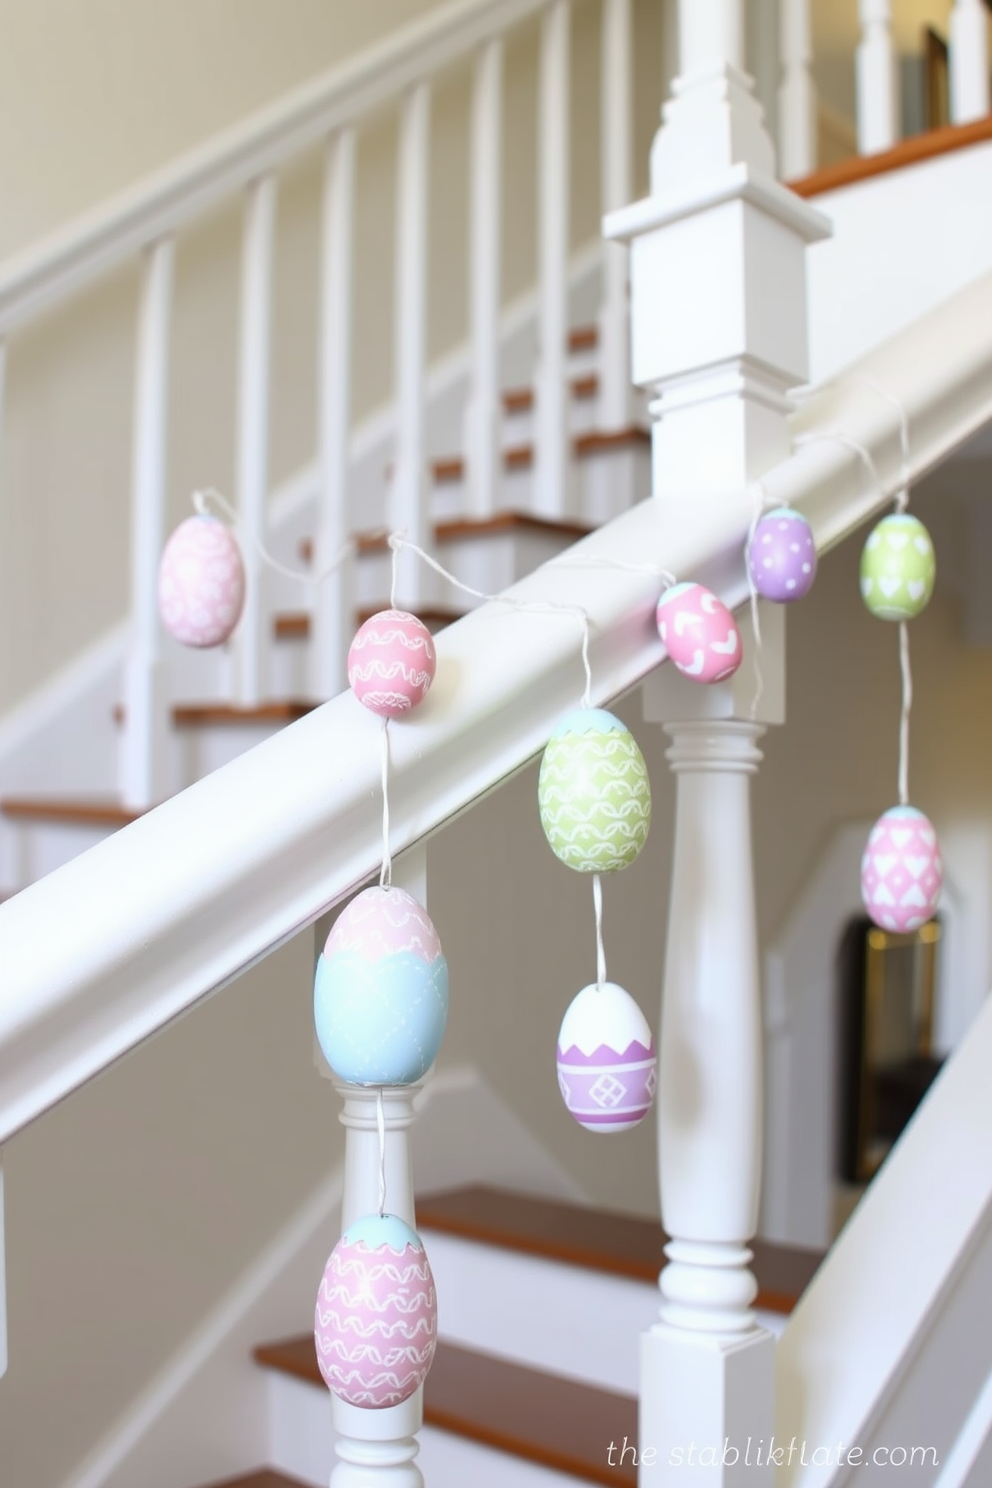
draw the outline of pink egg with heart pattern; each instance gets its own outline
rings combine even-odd
[[[862,859],[861,872],[862,897],[868,915],[879,928],[902,933],[915,931],[935,914],[942,886],[942,860],[935,830],[926,815],[909,805],[894,807],[884,813],[873,827]]]
[[[390,718],[402,716],[423,701],[435,676],[436,652],[433,639],[427,628],[415,615],[399,610],[389,609],[371,616],[360,628],[352,641],[347,660],[348,681],[355,695],[363,705],[379,716]]]
[[[682,674],[695,681],[713,683],[726,679],[738,669],[742,659],[742,647],[740,633],[731,613],[717,596],[698,583],[687,582],[673,585],[659,599],[656,615],[659,634],[667,649],[669,658]]]
[[[185,645],[201,648],[216,646],[227,640],[240,619],[245,595],[245,573],[241,554],[235,535],[225,523],[209,515],[196,515],[185,520],[176,528],[165,545],[160,562],[158,582],[158,600],[160,616],[167,631]]]

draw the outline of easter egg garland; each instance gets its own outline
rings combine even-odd
[[[566,715],[556,727],[542,757],[538,789],[539,810],[543,831],[554,853],[568,866],[580,872],[613,872],[626,867],[636,859],[646,842],[651,816],[650,785],[643,756],[631,732],[615,715],[603,709],[582,708]]]

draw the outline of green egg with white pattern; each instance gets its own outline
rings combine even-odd
[[[565,716],[552,734],[542,760],[538,789],[541,824],[551,848],[563,863],[579,872],[596,873],[617,871],[630,865],[641,852],[648,835],[651,810],[650,784],[644,758],[630,730],[610,712],[600,709],[580,709]]]
[[[933,543],[924,525],[915,517],[905,513],[898,513],[885,518],[876,525],[866,541],[861,560],[861,592],[867,608],[878,618],[894,621],[907,621],[919,615],[930,600],[934,587],[936,564]]]

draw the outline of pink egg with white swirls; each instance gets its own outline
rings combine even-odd
[[[372,1214],[351,1225],[334,1248],[321,1279],[315,1310],[314,1334],[319,1370],[329,1389],[349,1404],[368,1409],[383,1409],[407,1400],[424,1381],[433,1361],[437,1338],[437,1307],[434,1280],[425,1250],[417,1233],[396,1216]]]
[[[433,681],[436,669],[436,653],[433,639],[425,625],[415,616],[407,612],[389,609],[372,616],[360,627],[349,650],[347,667],[349,683],[359,701],[377,715],[389,718],[402,716],[423,701]]]
[[[907,805],[894,807],[884,813],[873,827],[862,858],[861,873],[862,898],[869,917],[881,928],[900,933],[915,931],[934,915],[938,905],[942,884],[942,861],[936,833],[929,819],[917,809]]]
[[[163,551],[159,569],[158,598],[160,616],[167,631],[185,645],[202,648],[219,645],[229,638],[241,615],[245,594],[245,575],[241,553],[235,536],[227,525],[212,516],[196,515],[183,521],[171,535]]]
[[[740,633],[731,613],[718,597],[699,583],[675,584],[665,591],[658,603],[656,616],[659,633],[671,661],[681,673],[692,680],[705,683],[714,683],[731,677],[742,661],[742,647]]]

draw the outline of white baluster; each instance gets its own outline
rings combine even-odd
[[[313,572],[324,573],[350,536],[351,524],[348,497],[349,456],[352,253],[354,215],[355,129],[345,128],[330,142],[326,153],[323,201],[320,344],[318,354],[318,431],[320,470],[320,497],[313,555]],[[316,595],[310,654],[310,691],[315,700],[333,697],[346,686],[346,655],[355,623],[353,611],[353,561],[349,559],[322,582]]]
[[[782,73],[778,101],[779,123],[779,166],[781,175],[786,181],[800,178],[815,170],[817,154],[817,111],[816,92],[810,66],[812,58],[810,0],[781,0],[779,20]]]
[[[9,1358],[8,1345],[7,1310],[5,1251],[5,1220],[4,1175],[2,1160],[0,1160],[0,1380],[6,1374]]]
[[[169,738],[168,698],[160,644],[157,590],[158,568],[165,537],[165,488],[169,347],[174,258],[173,240],[167,237],[146,250],[138,323],[132,471],[130,641],[124,673],[124,718],[119,761],[121,797],[125,806],[143,810],[164,797],[168,792],[167,757]]]
[[[276,180],[267,174],[249,187],[244,221],[240,317],[239,392],[237,439],[237,499],[246,582],[244,609],[234,639],[234,700],[243,707],[253,707],[261,701],[264,689],[266,640],[263,567],[254,540],[265,542],[268,475],[269,407],[272,276],[275,230]]]
[[[881,152],[894,146],[899,139],[899,89],[898,66],[891,26],[891,0],[858,0],[862,33],[856,56],[858,144],[859,152],[864,155]]]
[[[663,102],[670,96],[672,84],[679,72],[679,0],[662,0],[661,26],[662,36],[662,88],[661,95]]]
[[[553,0],[542,18],[539,70],[538,207],[538,336],[539,358],[536,376],[534,491],[533,502],[535,513],[552,518],[568,515],[572,511],[574,475],[570,444],[567,374],[569,231],[569,133],[570,0]]]
[[[950,115],[952,124],[962,124],[986,116],[990,110],[988,14],[983,0],[955,0],[949,24]]]
[[[404,530],[412,543],[431,551],[433,540],[426,477],[425,422],[425,383],[428,268],[428,202],[431,92],[426,82],[414,87],[405,98],[401,111],[398,166],[395,252],[396,396],[397,418],[396,451],[389,503],[389,522],[394,530]],[[400,603],[416,608],[432,587],[424,566],[411,554],[400,555]]]
[[[601,100],[602,209],[605,213],[628,204],[632,195],[632,120],[633,86],[632,0],[603,0],[601,58],[602,67]],[[628,253],[624,246],[606,241],[604,245],[602,307],[599,320],[600,349],[598,418],[601,431],[617,431],[630,426],[633,410],[629,363]]]
[[[467,455],[467,507],[472,516],[482,518],[492,514],[498,506],[502,413],[499,370],[500,350],[502,113],[504,46],[501,38],[489,42],[477,57],[473,87],[470,171],[470,296],[471,386],[466,415],[465,444]]]

